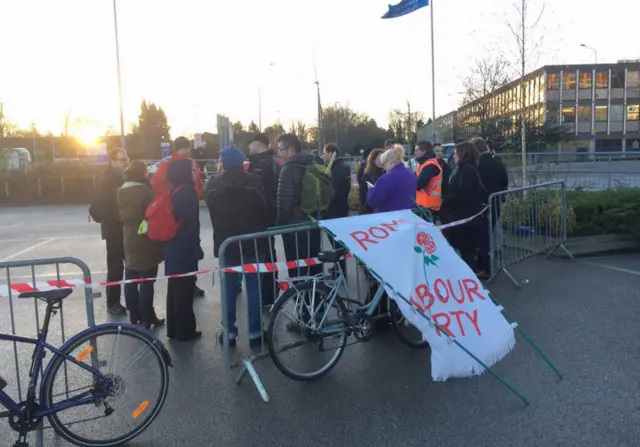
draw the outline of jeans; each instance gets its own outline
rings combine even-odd
[[[146,281],[146,282],[127,284],[124,287],[124,291],[126,306],[129,311],[130,321],[134,324],[139,321],[148,324],[152,324],[156,321],[157,317],[155,313],[153,302],[154,298],[154,285],[155,281]],[[158,265],[153,268],[145,271],[141,271],[126,269],[125,274],[126,279],[155,278],[158,272]]]
[[[261,274],[245,273],[244,276],[246,283],[246,290],[249,324],[249,339],[261,338],[262,334],[262,319],[260,298],[262,282],[265,275]],[[226,335],[231,339],[235,339],[238,335],[238,329],[236,325],[237,318],[236,314],[237,310],[238,282],[242,278],[242,273],[224,273],[224,298],[227,304],[226,314],[227,326],[223,323],[223,327],[228,327],[230,332]],[[260,255],[257,260],[252,256],[245,255],[243,259],[243,264],[260,263],[265,262],[265,255]]]

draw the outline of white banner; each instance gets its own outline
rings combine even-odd
[[[411,302],[411,306],[400,298],[387,286],[387,292],[396,302],[407,319],[422,332],[424,340],[428,341],[431,347],[432,378],[438,382],[453,377],[465,377],[482,374],[485,369],[451,340],[447,334],[471,352],[486,365],[492,367],[513,349],[515,342],[513,329],[490,298],[487,291],[472,271],[451,247],[439,229],[407,210],[320,221],[320,225],[329,230],[391,288]],[[423,312],[443,330],[438,329],[418,312]]]

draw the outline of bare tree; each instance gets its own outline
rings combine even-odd
[[[68,109],[65,115],[64,121],[64,125],[63,129],[64,133],[64,137],[68,137],[69,135],[69,129],[71,122],[71,109]]]
[[[543,0],[539,1],[533,0],[512,0],[512,4],[517,14],[515,19],[505,22],[515,40],[520,71],[520,118],[522,166],[522,174],[523,186],[527,186],[527,157],[526,153],[527,137],[525,119],[526,119],[525,82],[525,76],[531,64],[538,61],[544,38],[544,33],[536,33],[546,7],[546,2]]]
[[[17,126],[9,121],[7,119],[4,113],[4,106],[2,102],[0,102],[0,139],[7,138],[13,138],[19,136],[19,130]]]

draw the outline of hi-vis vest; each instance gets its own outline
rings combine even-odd
[[[439,174],[433,177],[429,182],[426,188],[416,192],[416,203],[422,207],[428,208],[434,211],[439,211],[441,206],[442,184],[442,169],[436,158],[431,158],[424,163],[418,166],[416,170],[416,175],[418,179],[423,168],[429,165],[433,165],[438,168]]]

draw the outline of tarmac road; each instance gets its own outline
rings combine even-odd
[[[133,445],[138,447],[201,446],[243,447],[264,446],[400,446],[464,447],[563,446],[640,446],[640,356],[637,351],[640,332],[640,256],[623,255],[578,262],[534,258],[510,270],[518,279],[529,279],[520,292],[502,275],[489,287],[502,304],[557,365],[565,377],[561,383],[520,336],[514,351],[495,368],[532,401],[528,408],[490,375],[435,384],[430,378],[428,353],[404,347],[392,333],[382,333],[367,344],[350,346],[337,367],[319,382],[304,384],[291,381],[280,374],[267,358],[256,365],[272,401],[264,404],[248,379],[239,388],[233,381],[239,371],[228,374],[223,367],[220,348],[214,341],[220,317],[218,290],[207,278],[198,283],[207,290],[207,297],[196,302],[198,324],[204,335],[200,341],[186,345],[166,341],[163,328],[157,334],[166,342],[174,360],[169,398],[161,416]],[[0,257],[1,261],[52,256],[75,256],[87,262],[97,280],[104,279],[105,261],[98,226],[87,222],[86,207],[54,206],[46,207],[0,208]],[[67,336],[86,327],[84,296],[76,292],[65,301],[65,322]],[[16,331],[23,335],[35,335],[33,302],[15,300]],[[0,343],[0,374],[10,380],[10,393],[16,393],[12,344]],[[208,256],[202,268],[213,266],[211,229],[203,209],[203,246]],[[7,298],[0,298],[0,332],[11,330]],[[10,446],[15,439],[6,422],[0,420],[0,446]],[[97,322],[109,321],[102,298],[94,300]],[[157,284],[157,313],[163,315],[164,283]],[[29,280],[29,269],[11,269],[14,281]],[[31,351],[20,350],[21,374],[25,375]],[[48,430],[45,446],[66,446]],[[53,268],[37,269],[37,276],[56,275]],[[73,267],[61,267],[62,274],[77,272]],[[59,331],[50,340],[55,343],[60,337]]]

